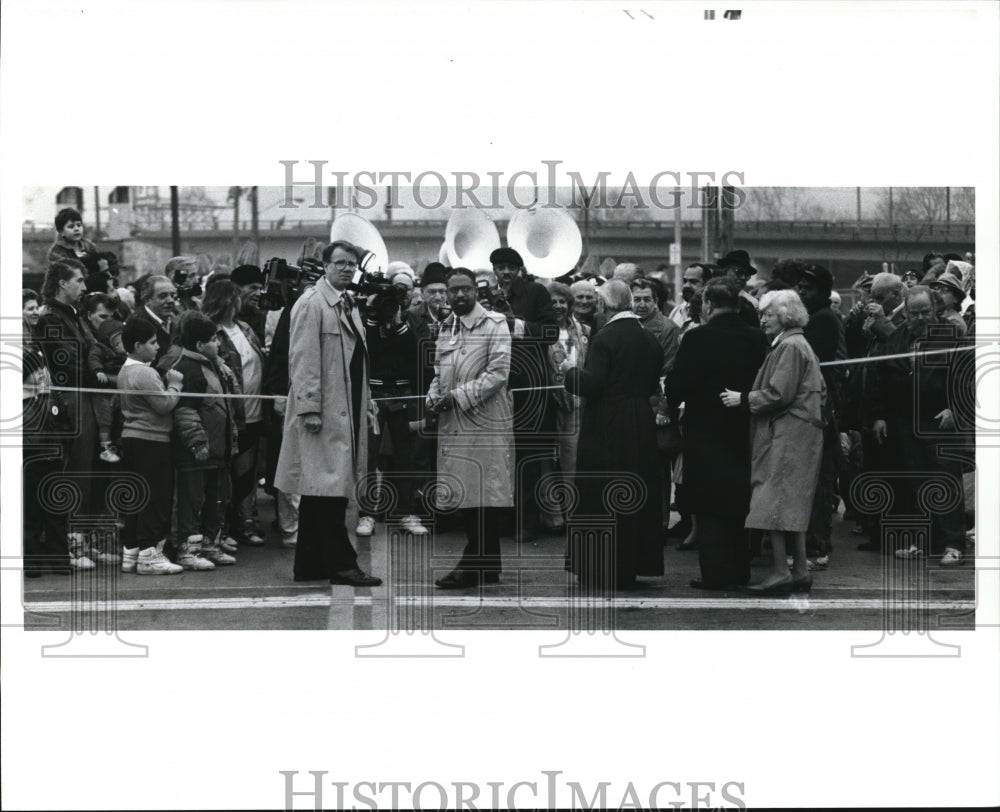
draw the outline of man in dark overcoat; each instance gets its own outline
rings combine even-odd
[[[583,370],[575,368],[567,359],[561,367],[568,392],[584,397],[575,480],[577,504],[571,516],[570,567],[584,585],[599,590],[632,588],[636,577],[663,575],[661,480],[654,416],[648,399],[657,392],[664,353],[656,338],[642,327],[632,308],[632,296],[626,284],[614,279],[598,289],[599,315],[608,318],[590,345]],[[589,519],[594,518],[593,531],[586,527]]]
[[[669,405],[674,409],[686,404],[681,426],[686,500],[697,520],[701,577],[690,584],[698,589],[726,589],[748,583],[750,554],[747,532],[743,525],[750,502],[750,444],[749,413],[745,408],[725,409],[718,396],[725,388],[748,392],[768,350],[768,341],[762,330],[750,326],[740,317],[740,286],[733,278],[712,279],[703,290],[702,325],[690,331],[680,345],[673,370],[666,378],[665,387]]]

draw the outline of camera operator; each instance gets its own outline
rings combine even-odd
[[[510,248],[501,248],[491,252],[490,261],[500,287],[500,294],[494,298],[493,309],[506,314],[512,339],[509,385],[511,389],[537,390],[551,383],[547,348],[558,339],[559,331],[548,290],[527,274],[520,253]],[[520,542],[534,542],[540,534],[541,517],[535,494],[543,460],[554,456],[555,411],[553,397],[546,391],[515,391],[513,395],[516,468],[520,473],[516,491],[519,516],[515,531]]]
[[[414,513],[415,507],[413,474],[416,436],[409,425],[418,418],[417,401],[411,398],[415,395],[420,361],[416,326],[408,308],[413,289],[412,277],[404,270],[396,270],[388,280],[389,284],[369,299],[365,322],[366,335],[371,363],[371,395],[377,405],[376,424],[370,428],[368,451],[368,473],[373,474],[376,468],[380,469],[387,487],[398,495],[397,509],[403,513],[402,528],[415,535],[424,535],[428,532]],[[375,517],[361,512],[356,533],[360,536],[371,535],[374,529]]]
[[[198,275],[196,258],[191,256],[176,256],[167,261],[164,273],[173,283],[177,292],[177,316],[190,310],[200,310],[200,297],[203,292]]]
[[[355,495],[358,474],[367,460],[367,432],[365,410],[368,404],[368,363],[364,328],[352,295],[348,290],[359,264],[358,249],[346,241],[334,241],[324,251],[325,275],[312,287],[302,292],[291,313],[289,361],[289,396],[285,416],[283,440],[274,485],[284,492],[301,494],[299,536],[295,554],[294,577],[300,581],[329,579],[331,583],[358,586],[378,586],[382,580],[361,571],[345,523],[348,500]]]

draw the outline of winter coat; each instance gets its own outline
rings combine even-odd
[[[175,464],[179,470],[207,468],[225,468],[237,446],[237,431],[232,407],[233,399],[205,397],[201,398],[181,398],[174,411],[173,450]],[[215,362],[196,352],[181,348],[170,367],[184,374],[181,393],[218,394],[230,393],[226,376],[222,375]],[[195,450],[206,446],[209,452],[208,460],[198,461],[194,455]]]
[[[274,481],[275,487],[286,493],[314,496],[355,498],[355,485],[367,469],[367,430],[366,411],[369,400],[368,361],[364,327],[357,306],[348,316],[343,293],[335,289],[323,278],[315,286],[304,291],[296,302],[291,313],[289,352],[289,394],[284,421],[283,438]],[[304,428],[303,417],[318,412],[323,427],[315,435]],[[355,352],[360,353],[352,376],[351,364]]]
[[[681,424],[685,495],[685,506],[697,515],[745,517],[750,503],[750,418],[747,408],[725,408],[718,395],[725,389],[743,392],[750,389],[768,351],[768,340],[761,329],[748,326],[737,313],[719,313],[702,326],[696,326],[687,333],[681,343],[673,370],[666,378],[665,387],[668,402],[675,412],[684,402],[685,408]]]
[[[564,384],[569,392],[584,397],[575,480],[577,502],[571,519],[579,526],[585,526],[588,516],[615,522],[613,542],[617,577],[627,580],[637,575],[663,575],[661,483],[662,479],[653,414],[648,399],[658,391],[664,352],[655,337],[641,326],[637,318],[629,314],[612,317],[592,339],[584,369],[569,369]],[[570,547],[571,568],[584,582],[600,577],[595,568],[604,554],[600,532]]]
[[[511,337],[504,314],[485,310],[478,302],[470,313],[460,318],[453,313],[442,325],[436,344],[435,377],[429,388],[428,399],[432,401],[450,392],[453,398],[452,407],[440,413],[438,427],[438,506],[442,509],[512,506],[514,477],[512,398],[507,388],[511,359]]]
[[[745,526],[749,528],[803,532],[808,528],[818,478],[823,446],[823,425],[822,414],[826,398],[826,388],[817,357],[804,337],[802,328],[790,328],[783,333],[766,358],[746,399],[751,415],[751,503]]]
[[[97,372],[102,372],[110,376],[109,386],[115,387],[114,378],[119,372],[127,357],[126,353],[117,351],[113,348],[103,343],[98,339],[90,346],[87,356],[88,370],[91,376],[96,378]]]

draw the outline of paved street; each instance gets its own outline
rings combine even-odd
[[[811,594],[780,598],[758,598],[744,592],[706,593],[689,588],[688,581],[699,576],[697,552],[677,551],[675,539],[664,548],[665,576],[640,580],[640,586],[610,603],[590,600],[576,591],[575,580],[563,570],[565,539],[550,535],[518,552],[512,539],[503,539],[503,584],[447,593],[434,587],[432,581],[452,568],[464,544],[464,534],[450,528],[419,539],[380,523],[371,539],[357,539],[361,567],[385,579],[384,586],[371,589],[292,581],[294,551],[281,548],[271,525],[273,501],[262,493],[260,502],[261,528],[267,528],[267,547],[241,547],[235,566],[158,578],[122,574],[112,566],[66,576],[49,575],[25,582],[26,627],[137,630],[391,629],[424,631],[470,629],[549,630],[557,642],[566,630],[773,630],[969,629],[973,626],[975,573],[972,563],[946,570],[933,562],[902,562],[873,553],[856,551],[859,537],[850,534],[853,523],[834,518],[834,549],[829,570],[814,572]],[[754,581],[768,568],[766,557],[753,561]],[[391,635],[394,642],[426,640],[430,635]],[[100,598],[118,594],[115,613]]]

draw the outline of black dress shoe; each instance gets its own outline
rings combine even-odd
[[[689,533],[691,532],[692,524],[690,519],[682,519],[666,531],[666,535],[671,538],[686,538]]]
[[[792,593],[810,593],[813,582],[812,577],[808,575],[800,579],[793,579],[791,587]]]
[[[711,591],[734,591],[740,589],[741,585],[731,584],[719,584],[707,583],[700,579],[694,579],[689,582],[690,587],[700,590]]]
[[[435,582],[436,586],[443,589],[464,589],[473,588],[479,585],[479,575],[476,571],[468,570],[460,570],[456,569]],[[493,575],[499,582],[499,575],[496,573],[489,573],[486,575]]]
[[[320,574],[314,575],[300,574],[296,574],[293,576],[295,582],[300,582],[323,581],[327,580],[329,576]]]
[[[746,590],[754,595],[763,596],[772,596],[787,597],[792,593],[794,582],[790,577],[788,581],[782,581],[766,586],[759,584],[752,584],[747,586]]]
[[[380,578],[367,574],[356,567],[351,569],[334,573],[330,580],[331,584],[349,585],[359,587],[367,587],[378,586],[382,584],[382,580]]]

